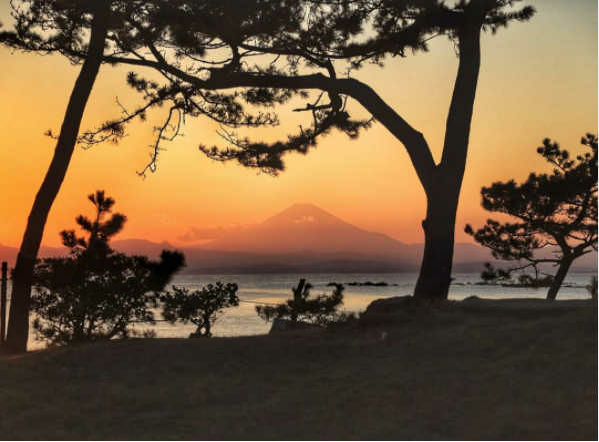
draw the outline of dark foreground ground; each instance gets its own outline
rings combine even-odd
[[[345,330],[296,332],[273,336],[189,340],[183,339],[150,339],[41,351],[17,358],[0,357],[0,439],[597,439],[597,312],[590,302],[566,301],[552,304],[477,301],[438,309],[397,314],[395,322]]]

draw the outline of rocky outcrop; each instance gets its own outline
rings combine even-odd
[[[411,319],[417,311],[424,310],[428,305],[426,301],[407,295],[409,296],[401,296],[379,299],[377,299],[370,303],[365,312],[360,315],[359,322],[363,325],[373,325],[394,322],[403,322]]]

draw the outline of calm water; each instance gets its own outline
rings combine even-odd
[[[226,310],[217,321],[213,329],[214,336],[234,336],[264,334],[268,332],[270,325],[261,320],[255,313],[256,303],[277,303],[289,298],[291,294],[291,287],[296,286],[300,277],[304,277],[314,286],[312,294],[330,293],[332,289],[326,286],[329,282],[347,283],[354,282],[385,282],[392,285],[385,287],[345,286],[344,310],[358,312],[364,310],[373,299],[411,294],[417,278],[417,273],[403,273],[401,274],[311,274],[299,275],[295,274],[265,275],[180,275],[174,279],[173,284],[194,289],[208,283],[219,281],[237,283],[239,287],[238,297],[245,302],[241,302],[239,307]],[[479,286],[473,284],[481,280],[478,272],[466,274],[454,274],[454,280],[449,293],[449,299],[460,300],[473,295],[486,298],[518,298],[525,297],[544,298],[548,289],[509,288],[498,286]],[[585,288],[594,273],[572,273],[567,278],[558,295],[558,299],[588,299],[589,295]],[[158,322],[154,325],[136,325],[135,329],[140,332],[152,328],[159,337],[186,337],[196,329],[193,325],[173,325],[163,322]],[[30,348],[39,348],[44,345],[31,336],[30,341]],[[155,319],[162,319],[158,312]]]

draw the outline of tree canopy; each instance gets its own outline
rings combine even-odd
[[[479,26],[492,32],[514,20],[527,20],[535,12],[531,6],[517,7],[521,0],[461,0],[451,4],[438,0],[137,0],[127,1],[108,0],[111,17],[103,59],[106,63],[148,67],[160,72],[164,81],[151,80],[131,71],[127,79],[129,85],[142,94],[144,105],[81,135],[79,141],[88,145],[124,136],[124,124],[138,117],[144,119],[149,109],[168,103],[169,109],[164,125],[159,127],[150,162],[142,172],[155,169],[160,143],[177,135],[185,116],[207,117],[221,124],[225,147],[199,145],[201,150],[214,160],[230,160],[274,174],[284,169],[283,155],[291,151],[305,153],[316,144],[316,138],[336,128],[354,138],[373,121],[351,119],[347,98],[354,98],[367,108],[374,118],[386,125],[392,120],[401,126],[392,131],[406,146],[421,178],[424,170],[436,166],[424,139],[417,143],[407,141],[415,135],[407,122],[389,109],[374,111],[372,89],[348,76],[368,62],[382,65],[387,57],[403,57],[412,52],[426,51],[428,40],[443,35],[457,41],[460,33],[469,26]],[[87,51],[84,36],[90,26],[92,2],[68,0],[19,0],[16,30],[0,34],[4,43],[19,49],[45,53],[61,53],[75,63],[83,61]],[[304,106],[293,110],[307,112],[311,118],[304,121],[297,132],[275,142],[254,141],[236,132],[238,128],[277,125],[280,119],[272,107],[288,103],[294,98],[305,99]],[[320,90],[317,94],[308,95],[307,90]]]

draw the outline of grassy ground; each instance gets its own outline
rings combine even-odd
[[[597,439],[597,314],[591,303],[562,301],[548,308],[513,302],[483,304],[476,302],[455,304],[444,309],[399,315],[397,322],[345,330],[296,332],[273,336],[239,338],[135,340],[42,351],[15,358],[0,357],[0,439]]]

